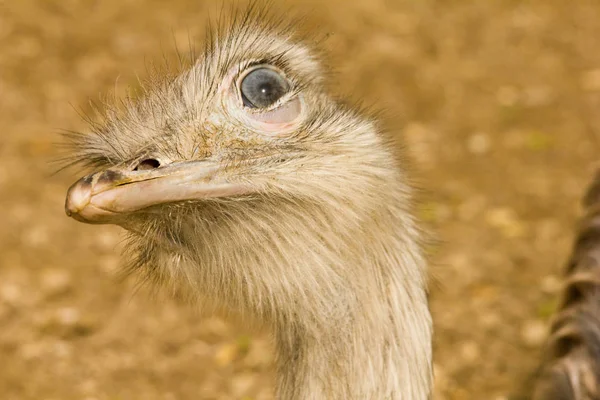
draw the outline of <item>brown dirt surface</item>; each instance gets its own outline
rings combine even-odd
[[[305,0],[292,4],[329,37],[320,45],[335,73],[331,78],[334,91],[386,110],[385,127],[403,137],[412,159],[414,174],[424,191],[419,212],[439,241],[431,250],[433,267],[432,302],[435,326],[436,399],[512,399],[522,392],[538,361],[549,318],[558,299],[562,266],[570,248],[581,194],[590,178],[600,146],[600,51],[600,2],[589,0],[571,2],[560,0],[517,1]],[[218,0],[22,0],[0,2],[0,282],[0,398],[25,400],[210,399],[272,399],[272,349],[267,335],[252,332],[215,317],[200,316],[192,307],[136,287],[134,279],[118,280],[120,228],[84,225],[64,217],[63,204],[66,189],[77,177],[70,170],[53,176],[59,130],[86,130],[76,109],[90,110],[88,99],[113,90],[120,94],[146,75],[150,61],[176,60],[176,46],[184,54],[190,43],[201,43],[209,17],[221,8]],[[283,12],[289,5],[273,1],[272,7]]]

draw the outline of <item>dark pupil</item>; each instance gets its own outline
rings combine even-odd
[[[285,94],[289,90],[289,86],[286,80],[277,72],[267,68],[260,68],[249,73],[242,81],[241,86],[242,99],[245,106],[253,108],[264,108],[273,104]]]

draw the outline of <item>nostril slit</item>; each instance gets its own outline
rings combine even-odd
[[[146,159],[142,161],[134,168],[134,171],[148,170],[155,169],[159,167],[160,167],[160,163],[158,160],[154,159]]]

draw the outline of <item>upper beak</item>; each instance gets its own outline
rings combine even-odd
[[[81,222],[101,224],[106,223],[114,223],[124,215],[153,205],[181,201],[230,196],[250,193],[249,187],[245,185],[229,183],[218,173],[223,170],[220,165],[209,161],[194,161],[192,162],[180,162],[149,170],[129,171],[122,169],[109,169],[82,178],[69,188],[66,199],[65,208],[67,215]]]

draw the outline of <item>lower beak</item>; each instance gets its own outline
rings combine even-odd
[[[100,224],[114,223],[127,214],[155,205],[181,201],[233,196],[249,193],[250,189],[247,185],[229,183],[218,174],[223,169],[220,165],[206,161],[175,163],[150,170],[132,171],[109,169],[82,178],[70,187],[67,194],[65,206],[66,214],[81,222]]]

